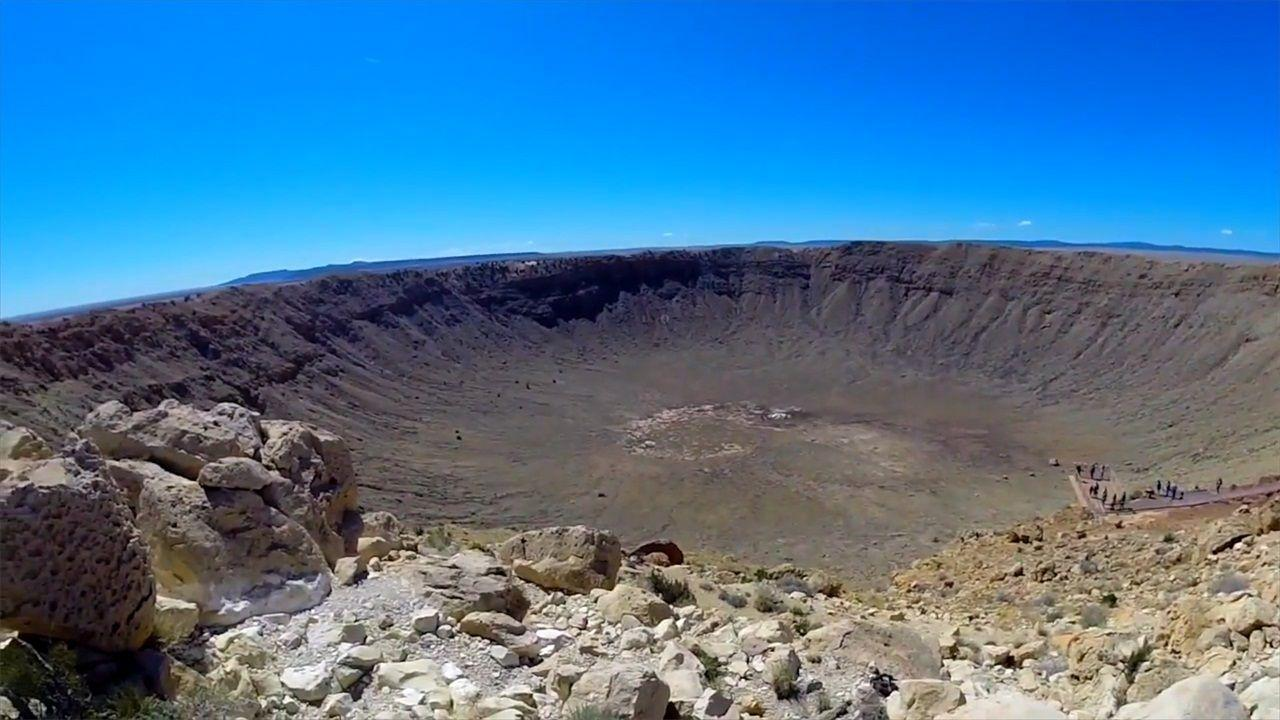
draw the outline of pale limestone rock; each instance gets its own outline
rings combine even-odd
[[[331,678],[331,670],[326,664],[318,664],[288,668],[280,674],[280,683],[296,698],[304,702],[318,702],[323,700],[334,691],[334,684]]]
[[[1280,720],[1280,677],[1265,677],[1255,681],[1238,695],[1241,702],[1251,714],[1251,720]]]
[[[763,653],[770,645],[790,642],[795,639],[791,626],[776,619],[767,619],[747,626],[737,635],[743,652],[752,657]]]
[[[1221,623],[1232,631],[1247,636],[1254,631],[1269,626],[1280,625],[1280,610],[1274,605],[1254,596],[1244,596],[1219,606],[1209,613],[1209,620]]]
[[[93,441],[106,456],[118,459],[126,458],[148,460],[193,481],[207,462],[228,457],[256,457],[262,445],[257,419],[248,409],[229,403],[220,403],[206,412],[170,399],[150,410],[134,412],[122,403],[114,401],[101,405],[89,414],[78,430],[80,435]]]
[[[625,720],[661,720],[664,716],[670,693],[668,688],[653,671],[639,665],[627,663],[600,663],[582,675],[573,685],[565,710],[569,713],[580,707],[594,707]]]
[[[701,696],[704,689],[702,678],[704,666],[692,652],[677,642],[671,641],[665,645],[658,658],[656,669],[658,678],[668,686],[670,702],[696,702]]]
[[[655,595],[637,586],[621,584],[599,597],[596,602],[597,608],[606,620],[613,623],[619,623],[627,616],[634,617],[645,625],[652,626],[667,618],[673,617],[674,613],[668,605]]]
[[[201,469],[196,479],[201,486],[236,490],[260,490],[274,481],[277,476],[256,460],[248,457],[227,457],[207,463]]]
[[[393,690],[414,689],[425,693],[440,687],[447,687],[447,683],[442,673],[440,665],[433,661],[424,659],[395,663],[382,663],[376,666],[373,675],[373,684],[378,687],[388,688]]]
[[[498,549],[498,558],[511,565],[516,576],[547,589],[586,593],[597,588],[614,588],[622,557],[620,542],[613,534],[583,526],[545,528],[521,533],[503,543]]]
[[[1249,713],[1238,697],[1215,677],[1207,675],[1198,675],[1178,682],[1166,689],[1150,701],[1123,706],[1115,716],[1119,720],[1203,720],[1209,718],[1216,720],[1249,720]]]
[[[167,642],[177,642],[190,636],[197,626],[199,618],[199,608],[196,604],[179,599],[159,595],[156,599],[155,609],[154,632],[157,637]]]
[[[320,708],[320,712],[323,717],[334,717],[343,718],[348,717],[355,711],[355,704],[352,696],[348,693],[343,692],[327,696],[322,702]]]
[[[861,619],[838,621],[812,631],[804,639],[805,652],[840,658],[853,666],[864,667],[871,664],[897,677],[925,679],[938,679],[941,668],[941,657],[936,642],[922,636],[904,623]]]
[[[1015,691],[1009,690],[973,700],[948,713],[938,716],[938,720],[1067,720],[1067,715],[1053,706]]]
[[[150,546],[152,564],[161,590],[167,595],[196,603],[201,609],[201,624],[229,625],[255,615],[302,610],[316,605],[330,592],[331,576],[324,558],[304,529],[264,502],[260,495],[251,491],[204,488],[197,483],[172,474],[149,478],[140,495],[136,522]]]
[[[890,720],[930,720],[937,716],[954,710],[965,703],[965,697],[958,687],[952,683],[940,680],[923,679],[919,680],[909,679],[898,681],[898,690],[889,696],[885,705]]]

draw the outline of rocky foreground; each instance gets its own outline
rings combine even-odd
[[[581,718],[1003,718],[1280,719],[1280,501],[1214,519],[1096,520],[1069,511],[1001,533],[973,533],[897,575],[889,592],[852,594],[830,573],[789,567],[730,570],[693,561],[672,541],[653,541],[627,552],[610,532],[581,526],[535,529],[488,545],[443,528],[409,529],[388,513],[360,513],[351,456],[341,438],[303,423],[265,420],[231,403],[205,410],[169,402],[138,413],[117,402],[97,407],[58,452],[26,428],[0,427],[0,626],[0,717]]]

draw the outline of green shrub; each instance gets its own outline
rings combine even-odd
[[[793,592],[800,592],[807,596],[813,596],[814,590],[805,579],[793,573],[787,573],[776,579],[776,584],[784,593],[789,594]]]
[[[756,583],[753,601],[753,607],[758,611],[762,613],[771,613],[778,612],[782,607],[782,603],[776,591],[770,585],[763,583]]]
[[[725,671],[724,664],[721,659],[707,652],[700,647],[695,647],[693,652],[702,664],[704,677],[710,685],[716,685],[723,676]]]
[[[821,624],[814,621],[808,616],[797,616],[793,623],[793,628],[796,634],[800,636],[804,636],[821,626]]]
[[[654,592],[670,605],[676,605],[694,602],[694,597],[686,581],[678,578],[670,578],[664,573],[656,569],[651,571],[648,577],[648,581]]]
[[[718,594],[719,599],[734,608],[739,609],[746,607],[748,603],[748,597],[740,593],[730,591],[725,589],[721,589]]]
[[[1153,651],[1153,647],[1144,642],[1131,654],[1125,658],[1125,676],[1131,683],[1144,664],[1152,657]]]
[[[1106,607],[1098,604],[1089,604],[1081,610],[1081,625],[1086,628],[1102,627],[1106,625],[1109,613]]]
[[[799,689],[795,675],[785,665],[779,664],[772,669],[770,677],[770,684],[776,697],[781,700],[793,699],[799,695]]]

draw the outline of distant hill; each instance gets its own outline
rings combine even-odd
[[[363,261],[341,264],[333,264],[296,270],[282,269],[255,273],[227,281],[221,286],[238,286],[260,284],[297,282],[332,275],[360,273],[379,273],[410,269],[440,268],[480,262],[514,261],[538,258],[541,253],[497,253],[473,255],[369,262]]]

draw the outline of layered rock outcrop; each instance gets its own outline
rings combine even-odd
[[[0,509],[3,513],[2,625],[19,631],[65,639],[105,650],[137,648],[152,634],[156,592],[171,602],[194,603],[201,625],[231,624],[258,614],[297,611],[317,604],[331,591],[331,564],[359,545],[355,474],[343,439],[303,423],[263,420],[241,406],[225,402],[205,410],[167,400],[153,408],[136,412],[121,402],[108,402],[91,411],[77,431],[81,435],[59,457],[32,431],[5,423],[0,429]],[[355,529],[348,544],[339,533],[342,528]]]

